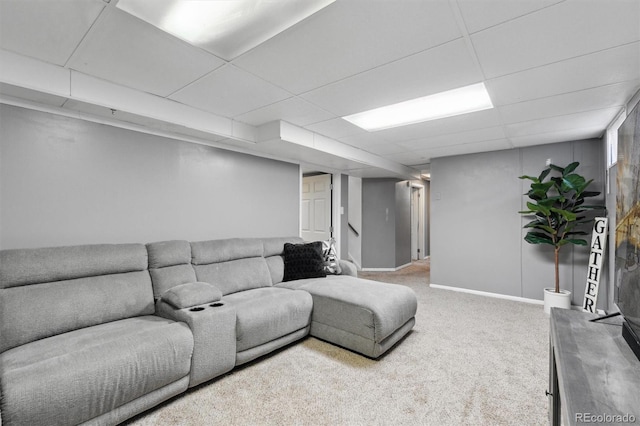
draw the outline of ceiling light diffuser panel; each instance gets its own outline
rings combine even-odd
[[[189,43],[202,48],[226,60],[231,60],[264,42],[334,2],[335,0],[166,0],[120,0],[116,6],[120,9],[145,21]]]
[[[476,84],[398,103],[347,116],[342,118],[368,131],[374,131],[386,129],[469,113],[493,108],[493,104],[483,82]]]

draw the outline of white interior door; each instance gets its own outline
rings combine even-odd
[[[331,174],[323,174],[321,175],[303,177],[302,185],[301,208],[301,237],[306,241],[328,240],[331,236],[331,199],[332,195],[331,190]]]

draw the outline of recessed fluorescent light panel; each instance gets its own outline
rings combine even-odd
[[[175,36],[204,49],[226,60],[230,60],[255,47],[334,2],[335,0],[165,0],[120,0],[116,6],[120,9],[137,17]]]
[[[494,107],[486,90],[484,82],[460,88],[387,106],[343,117],[346,120],[368,131],[374,131],[407,125],[489,109]]]

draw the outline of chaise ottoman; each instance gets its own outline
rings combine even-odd
[[[330,275],[325,278],[311,278],[280,283],[275,286],[303,290],[311,294],[313,301],[310,335],[359,353],[371,358],[377,358],[386,352],[414,327],[417,308],[417,298],[410,288],[400,285],[384,283],[343,275]]]

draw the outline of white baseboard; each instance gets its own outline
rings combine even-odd
[[[471,294],[515,301],[532,304],[540,305],[544,305],[544,301],[535,299],[526,298],[495,293],[481,291],[462,288],[435,284],[430,284],[430,287],[434,288]],[[572,305],[571,308],[573,310],[577,310],[582,311],[582,306],[578,305]],[[601,315],[605,315],[605,311],[601,309],[596,309],[597,313]]]
[[[394,272],[409,266],[412,264],[408,263],[395,268],[362,268],[362,271],[367,272]]]
[[[462,288],[435,284],[431,283],[430,287],[434,288],[471,294],[483,296],[509,300],[527,303],[539,305],[544,305],[544,301],[542,300],[533,299],[501,294],[481,291]]]

